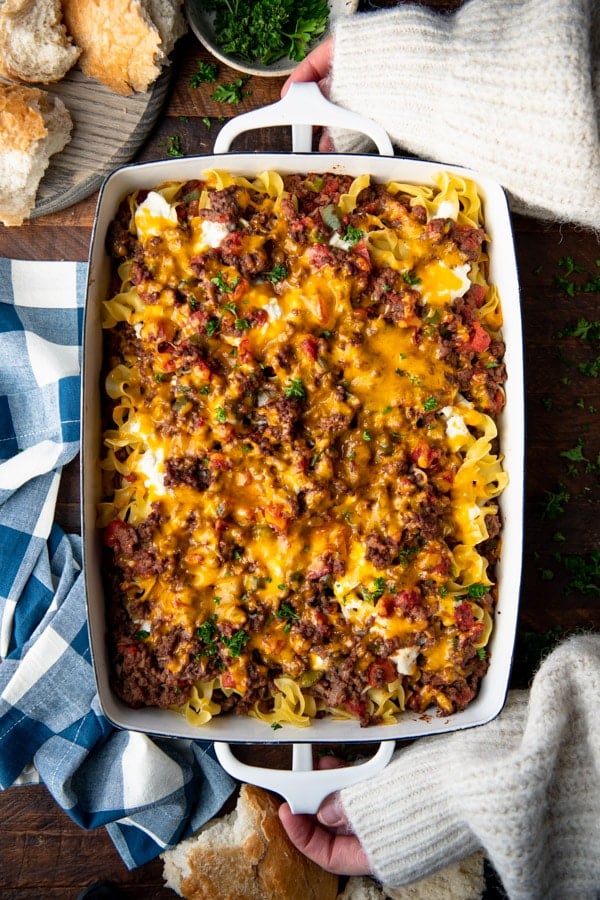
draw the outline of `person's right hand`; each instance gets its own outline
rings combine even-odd
[[[352,832],[343,809],[338,791],[325,798],[316,815],[294,814],[286,801],[279,808],[279,817],[291,841],[300,852],[326,870],[339,875],[363,875],[370,874],[370,867],[366,854],[357,838]],[[343,765],[342,761],[334,757],[323,757],[318,764],[318,769],[332,769]]]
[[[330,36],[306,56],[293,71],[284,84],[281,91],[281,97],[285,96],[292,82],[316,82],[324,95],[328,97],[328,86],[333,50],[333,36]],[[334,145],[325,130],[319,141],[319,151],[324,152],[330,152],[334,149]]]

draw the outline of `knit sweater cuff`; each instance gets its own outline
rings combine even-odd
[[[343,789],[340,796],[349,823],[368,856],[374,874],[386,885],[399,886],[421,878],[482,847],[492,862],[510,897],[516,900],[545,900],[549,897],[597,898],[600,881],[600,826],[600,718],[600,635],[575,636],[561,645],[543,662],[530,691],[512,691],[500,716],[485,725],[437,737],[424,738],[396,754],[389,766],[375,779]]]
[[[470,0],[458,12],[444,14],[411,5],[339,20],[336,27],[330,94],[332,101],[373,119],[386,128],[395,143],[409,153],[443,163],[462,165],[491,175],[508,189],[515,209],[546,217],[580,222],[591,227],[600,227],[600,146],[597,117],[600,98],[595,93],[590,60],[591,46],[598,38],[600,15],[590,13],[590,0],[483,0]],[[356,135],[334,133],[336,148],[346,152],[365,148]]]
[[[451,806],[445,783],[446,773],[436,749],[437,737],[426,741],[424,747],[415,747],[399,752],[388,768],[374,780],[358,784],[343,791],[341,796],[344,809],[353,828],[368,856],[372,874],[384,884],[395,886],[408,884],[469,855],[479,847],[478,842],[465,824],[457,820],[456,812]],[[375,797],[383,800],[380,804],[372,802]]]
[[[367,854],[374,874],[385,884],[393,886],[408,884],[466,857],[483,846],[475,826],[477,811],[483,801],[481,786],[483,774],[489,775],[489,769],[503,771],[521,740],[527,709],[528,693],[523,691],[512,691],[501,717],[486,726],[423,739],[398,752],[388,767],[375,779],[346,788],[341,794],[341,800],[349,821]],[[374,798],[383,798],[384,806],[374,803]]]

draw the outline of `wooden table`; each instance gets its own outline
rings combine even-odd
[[[524,561],[519,632],[513,686],[525,686],[540,647],[557,634],[600,627],[600,343],[600,325],[588,331],[588,337],[571,335],[579,319],[597,323],[600,298],[600,243],[592,232],[513,216],[520,275],[526,352],[527,415],[527,458]],[[128,898],[174,898],[174,894],[162,887],[162,864],[157,860],[128,874],[103,828],[91,833],[79,829],[56,805],[44,787],[12,788],[0,794],[0,894],[4,900],[67,900],[92,881],[108,879],[117,883]],[[282,79],[251,78],[246,85],[246,95],[237,107],[212,101],[213,85],[189,86],[197,61],[211,58],[190,35],[180,41],[175,54],[172,87],[163,116],[137,158],[142,161],[163,158],[171,135],[179,135],[184,153],[210,152],[222,119],[278,99]],[[28,259],[86,260],[96,200],[94,195],[74,207],[11,229],[0,226],[0,256]],[[56,519],[69,531],[79,530],[79,494],[77,461],[65,469]],[[278,129],[245,136],[236,143],[236,149],[289,149],[289,136]],[[240,74],[220,66],[219,82],[237,79]],[[451,8],[460,4],[451,0],[430,0],[430,5]]]

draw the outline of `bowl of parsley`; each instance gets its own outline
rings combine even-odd
[[[201,43],[221,62],[243,73],[264,76],[288,76],[297,64],[329,34],[333,21],[339,16],[354,13],[358,6],[358,0],[186,0],[185,8],[190,28]]]

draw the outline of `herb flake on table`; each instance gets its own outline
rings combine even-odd
[[[218,85],[212,95],[212,99],[218,102],[236,105],[240,103],[245,96],[249,96],[249,92],[243,90],[249,78],[239,78],[232,82],[220,84]]]
[[[215,83],[217,79],[218,69],[216,64],[199,60],[197,63],[197,70],[190,76],[189,83],[190,87],[196,88],[205,83]]]
[[[181,138],[179,135],[169,135],[166,140],[166,152],[168,156],[180,158],[184,156]]]

